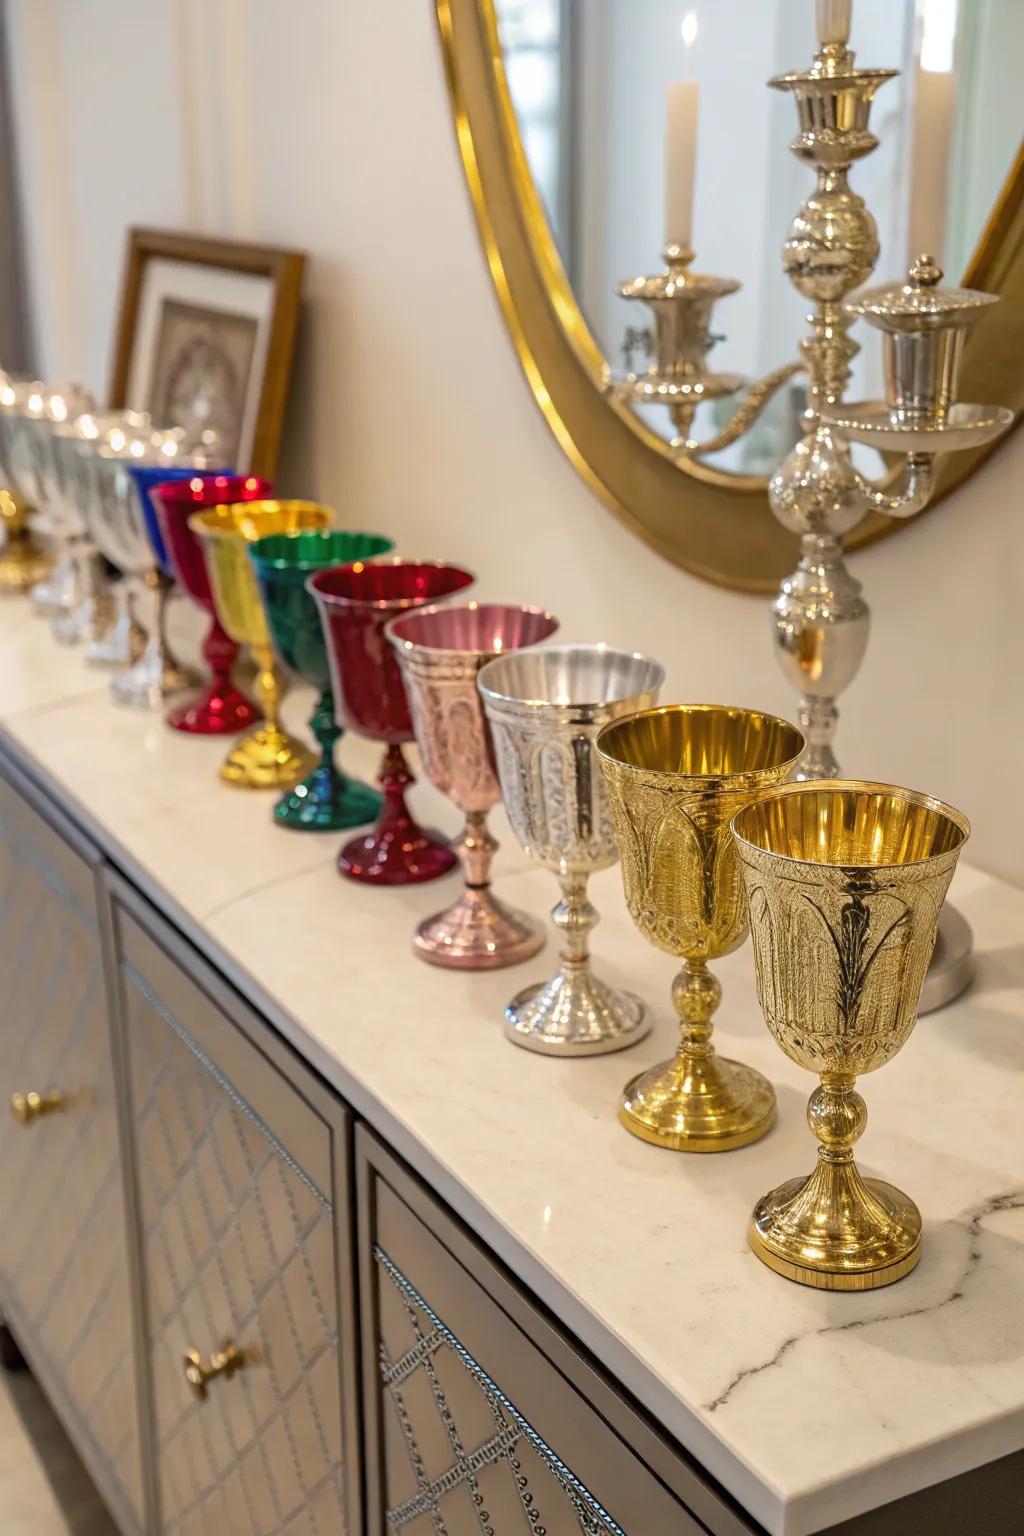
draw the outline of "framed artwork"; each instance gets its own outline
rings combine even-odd
[[[304,257],[299,252],[158,230],[133,228],[129,231],[109,396],[111,405],[148,411],[156,424],[217,430],[226,461],[242,471],[271,477],[275,471],[292,361]]]

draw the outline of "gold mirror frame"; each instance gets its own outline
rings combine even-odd
[[[535,399],[555,437],[582,477],[621,521],[667,559],[712,583],[750,592],[773,592],[798,559],[798,542],[777,523],[767,505],[764,478],[732,475],[700,463],[672,461],[665,443],[627,407],[614,404],[603,391],[605,359],[587,325],[563,269],[525,154],[506,80],[493,0],[435,0],[457,140],[483,247],[508,330]],[[964,278],[965,284],[1003,296],[969,334],[962,371],[961,398],[1012,407],[1019,423],[1024,396],[1024,148],[1014,165]],[[994,445],[940,460],[934,504],[968,478],[994,450]],[[844,542],[853,550],[894,533],[907,524],[871,513]]]

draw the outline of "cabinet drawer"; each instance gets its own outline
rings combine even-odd
[[[124,1530],[142,1527],[142,1488],[131,1301],[127,1276],[124,1194],[95,878],[98,855],[77,837],[74,848],[49,825],[11,781],[0,775],[0,969],[5,991],[0,1040],[0,1306]],[[62,1093],[62,1107],[22,1125],[11,1112],[11,1095]]]
[[[450,1536],[518,1536],[524,1531],[573,1536],[702,1536],[706,1529],[686,1507],[704,1503],[722,1531],[746,1530],[691,1470],[567,1343],[479,1246],[362,1126],[357,1136],[368,1530],[426,1536],[443,1529]],[[687,1483],[694,1498],[684,1503],[676,1490]]]
[[[347,1113],[183,940],[125,889],[114,904],[133,1143],[160,1531],[182,1536],[220,1532],[232,1536],[359,1531],[359,1454],[346,1451],[356,1434],[351,1305]],[[229,1345],[241,1352],[241,1369],[210,1379],[201,1400],[185,1377],[185,1352],[196,1351],[206,1365]]]

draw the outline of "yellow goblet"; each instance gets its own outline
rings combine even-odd
[[[945,894],[970,828],[963,814],[923,794],[876,783],[821,781],[783,787],[735,816],[733,830],[747,890],[759,997],[770,1032],[788,1057],[821,1077],[808,1105],[808,1122],[819,1143],[817,1168],[809,1177],[790,1180],[763,1197],[755,1207],[749,1237],[754,1252],[773,1270],[800,1283],[828,1290],[867,1290],[894,1283],[912,1270],[920,1257],[921,1218],[917,1206],[897,1188],[859,1173],[851,1149],[866,1125],[866,1106],[854,1087],[856,1076],[880,1068],[900,1050],[912,1031]]]
[[[221,624],[236,643],[247,645],[257,668],[255,692],[265,719],[238,740],[221,765],[220,776],[225,783],[252,789],[286,789],[312,770],[314,755],[280,727],[279,706],[283,694],[254,566],[249,556],[249,544],[267,535],[330,527],[334,514],[328,507],[308,501],[263,500],[214,506],[191,516],[188,524],[201,540],[207,564],[214,601]]]
[[[671,990],[682,1033],[676,1057],[642,1073],[626,1084],[619,1117],[630,1132],[656,1145],[679,1151],[711,1152],[735,1149],[756,1140],[769,1129],[775,1118],[775,1091],[764,1076],[746,1065],[717,1056],[711,1042],[711,1019],[721,999],[721,985],[707,965],[738,947],[748,934],[747,907],[729,823],[734,814],[766,788],[785,780],[804,748],[804,738],[792,724],[772,716],[728,706],[683,705],[642,711],[604,728],[597,744],[613,814],[628,908],[635,924],[650,942],[685,962]]]

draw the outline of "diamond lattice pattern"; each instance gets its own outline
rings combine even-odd
[[[168,1536],[330,1536],[344,1532],[338,1349],[332,1207],[158,999],[148,997],[127,981],[134,1109],[160,1483],[161,1529]],[[196,1348],[206,1357],[229,1340],[245,1351],[248,1363],[235,1377],[211,1382],[205,1403],[192,1397],[182,1372],[184,1349]]]

